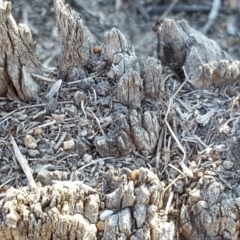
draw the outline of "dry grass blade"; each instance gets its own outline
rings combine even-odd
[[[10,141],[13,146],[13,148],[15,155],[23,170],[28,180],[30,187],[32,190],[36,189],[36,184],[33,178],[30,167],[28,165],[26,160],[21,153],[18,147],[14,138],[10,134]]]
[[[186,79],[182,84],[177,90],[171,98],[169,102],[169,103],[166,115],[165,116],[165,122],[171,134],[176,142],[177,142],[178,146],[182,152],[183,154],[183,158],[179,163],[183,171],[187,176],[191,178],[193,177],[193,173],[192,172],[186,165],[184,161],[186,160],[186,152],[184,148],[181,144],[179,140],[172,129],[169,123],[168,122],[168,117],[170,109],[172,105],[174,99],[178,93],[188,81],[188,77],[186,77]]]

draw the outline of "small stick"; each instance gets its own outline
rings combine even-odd
[[[168,215],[169,211],[173,198],[174,194],[173,195],[173,191],[171,191],[169,196],[165,210],[165,214]]]
[[[162,127],[158,142],[157,148],[156,161],[156,168],[158,169],[160,165],[161,150],[163,141],[163,137],[165,132],[165,127]]]
[[[89,109],[88,111],[90,112],[95,119],[97,123],[102,134],[104,135],[104,132],[102,128],[99,120],[96,116],[92,111],[92,110]]]
[[[95,76],[90,76],[92,77],[88,77],[86,78],[73,81],[67,83],[67,85],[70,85],[78,83],[82,81],[91,79]]]
[[[15,177],[14,177],[10,179],[5,182],[4,183],[0,185],[0,189],[8,183],[15,179]]]
[[[170,161],[170,150],[171,142],[171,138],[170,136],[168,140],[168,144],[167,148],[165,145],[164,148],[165,149],[166,149],[165,155],[165,159],[164,168],[161,173],[161,177],[162,176],[164,172],[165,172]]]
[[[34,129],[39,128],[47,127],[48,126],[52,125],[56,123],[56,120],[53,120],[53,121],[45,123],[46,124],[39,125],[29,130],[28,129],[28,133],[32,133]]]
[[[178,177],[171,182],[163,191],[163,197],[165,193],[172,185],[174,185],[180,178],[181,180],[182,175],[178,175]]]
[[[6,195],[6,193],[2,193],[1,195],[0,193],[0,199],[4,198]]]
[[[33,178],[30,167],[28,165],[26,160],[21,153],[18,147],[14,138],[10,134],[10,141],[13,146],[13,149],[16,157],[24,172],[28,180],[31,190],[37,189],[36,184]]]
[[[61,133],[61,124],[58,124],[58,133],[54,140],[56,142],[58,140]]]
[[[55,83],[56,81],[50,78],[36,74],[31,74],[32,76],[33,77],[38,80],[40,80],[50,82]]]
[[[87,119],[87,115],[84,107],[84,102],[85,101],[81,100],[81,108],[83,112],[86,119]]]
[[[161,20],[162,19],[166,18],[167,16],[172,10],[175,6],[177,4],[178,0],[173,0],[171,4],[169,6],[160,17],[159,19]]]
[[[67,136],[67,132],[63,132],[58,142],[57,142],[53,148],[56,150],[58,150],[61,145],[63,142],[66,136]]]
[[[202,30],[202,33],[205,34],[206,34],[213,24],[219,13],[221,6],[221,0],[213,0],[212,7],[212,8],[209,14],[207,23],[205,25]]]
[[[89,166],[97,163],[105,160],[110,160],[115,158],[113,157],[105,157],[107,158],[96,159],[98,160],[93,160],[89,163],[83,166],[76,171],[78,172],[84,169]]]
[[[94,94],[94,104],[98,103],[97,102],[97,95],[96,91],[92,86],[91,88]]]

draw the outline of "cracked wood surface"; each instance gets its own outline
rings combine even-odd
[[[238,186],[230,186],[216,174],[209,171],[202,176],[194,178],[194,184],[178,187],[183,184],[184,173],[180,173],[167,187],[160,179],[158,175],[147,169],[141,168],[134,172],[127,169],[109,170],[112,174],[104,179],[106,185],[101,193],[82,188],[77,185],[67,186],[56,184],[44,187],[39,185],[36,189],[31,191],[27,188],[8,190],[5,197],[0,200],[0,239],[7,239],[48,239],[154,239],[174,239],[178,231],[183,239],[238,239],[239,231],[239,202],[240,192]],[[182,75],[179,71],[184,67],[193,85],[198,88],[206,88],[212,85],[222,85],[226,80],[233,81],[239,76],[238,62],[231,62],[227,55],[213,42],[189,27],[185,21],[176,22],[166,19],[157,27],[160,60],[148,58],[145,63],[145,75],[142,77],[133,47],[129,46],[123,34],[114,27],[108,34],[100,52],[94,54],[93,49],[95,42],[92,35],[84,24],[80,16],[75,15],[70,8],[59,0],[55,0],[56,17],[60,35],[62,50],[59,77],[70,82],[78,80],[78,88],[83,91],[95,91],[97,98],[95,104],[99,104],[99,110],[103,104],[111,105],[110,120],[100,119],[87,107],[85,114],[98,122],[98,130],[94,136],[93,146],[100,157],[121,156],[137,151],[144,156],[155,154],[159,141],[162,125],[160,112],[155,105],[144,105],[148,101],[160,100],[163,93],[165,80],[162,74],[162,63],[170,66],[181,79]],[[10,4],[0,1],[1,21],[10,25],[1,25],[3,34],[10,27],[9,32],[12,39],[0,43],[3,52],[7,52],[9,62],[5,62],[5,55],[1,55],[2,83],[2,94],[16,91],[19,99],[24,100],[32,97],[39,89],[28,92],[24,87],[29,86],[28,80],[33,72],[40,74],[39,64],[33,51],[29,29],[22,26],[17,27],[10,14]],[[89,146],[81,138],[77,144],[79,155]],[[86,74],[99,72],[104,76],[99,82]],[[171,210],[173,197],[181,206],[178,213]],[[21,49],[27,49],[33,54],[28,58]],[[86,99],[86,95],[79,93],[79,103]],[[179,200],[177,194],[185,191],[185,195]],[[107,217],[100,218],[104,212]],[[27,37],[23,38],[22,30]],[[17,49],[11,47],[12,43]],[[174,190],[170,190],[172,185]]]
[[[32,78],[31,74],[42,74],[40,62],[37,57],[34,44],[30,30],[27,25],[21,24],[17,25],[14,19],[11,14],[11,3],[0,0],[0,70],[0,96],[4,96],[9,98],[11,100],[17,100],[19,99],[23,101],[31,100],[35,100],[40,90],[39,84]]]

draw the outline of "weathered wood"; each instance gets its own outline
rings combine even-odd
[[[235,188],[236,194],[235,196],[231,194],[231,190],[227,190],[222,182],[220,182],[217,178],[212,176],[206,175],[201,178],[198,182],[198,185],[190,192],[190,196],[186,204],[182,206],[181,213],[181,223],[182,233],[185,238],[186,239],[236,239],[237,240],[239,235],[238,228],[239,212],[240,200],[239,196],[240,193],[239,188]]]
[[[178,158],[183,153],[170,155],[171,150],[175,150],[169,132],[163,131],[162,140],[160,134],[163,117],[160,112],[166,110],[169,99],[163,99],[164,81],[162,73],[162,65],[169,65],[178,75],[181,81],[183,66],[194,87],[203,88],[233,81],[239,77],[239,62],[231,62],[227,55],[213,42],[189,27],[185,21],[164,20],[157,28],[160,60],[148,58],[145,64],[145,73],[141,76],[137,57],[133,47],[129,46],[123,34],[117,29],[113,28],[107,36],[100,50],[93,52],[95,41],[81,18],[59,0],[55,0],[55,8],[62,48],[60,60],[60,77],[68,81],[82,80],[77,83],[79,89],[74,96],[75,103],[84,113],[84,125],[91,135],[79,135],[76,140],[77,151],[81,157],[86,149],[102,157],[121,156],[137,151],[136,155],[140,153],[145,156],[154,155],[158,144],[159,154],[167,152],[160,160],[166,171],[168,187],[152,171],[142,168],[135,171],[123,169],[111,170],[109,176],[102,177],[103,193],[82,184],[58,182],[51,186],[39,187],[31,191],[27,188],[8,190],[5,197],[0,200],[0,239],[121,239],[174,239],[179,228],[183,239],[237,239],[238,235],[239,204],[240,187],[233,188],[220,176],[220,171],[212,172],[202,171],[203,177],[195,176],[189,181],[186,176],[181,180],[176,169]],[[22,101],[31,98],[36,91],[28,81],[31,77],[31,71],[39,73],[39,64],[35,58],[29,30],[21,25],[17,27],[10,14],[10,4],[0,2],[0,26],[4,35],[9,31],[6,42],[0,40],[0,47],[3,53],[0,57],[0,82],[3,95],[8,94],[9,98],[15,99],[14,91]],[[190,108],[179,99],[171,107],[172,113],[180,116],[179,121],[189,120],[195,107]],[[47,184],[53,180],[66,180],[68,173],[62,174],[44,171],[38,173],[37,180]],[[239,142],[235,142],[230,148],[235,151],[236,169],[229,178],[234,178],[239,168],[238,157]],[[101,77],[88,76],[88,70]],[[173,127],[176,135],[179,130],[178,126]],[[178,107],[181,103],[184,107],[184,112]],[[28,46],[32,56],[26,54]],[[88,100],[92,92],[95,99]],[[185,141],[191,139],[184,133]],[[200,119],[205,117],[196,111]],[[150,99],[151,104],[147,105],[145,101]],[[105,210],[105,218],[100,217]],[[165,102],[160,106],[159,101]],[[186,126],[184,131],[189,132]],[[174,124],[179,124],[173,119]],[[16,58],[21,59],[17,63]],[[192,120],[189,124],[194,125]]]
[[[145,72],[144,77],[144,93],[145,97],[152,99],[159,99],[161,96],[161,92],[163,89],[164,81],[163,83],[162,70],[162,66],[160,61],[152,57],[148,57],[144,65]]]
[[[112,118],[117,120],[110,124],[110,130],[108,134],[104,135],[99,134],[95,138],[93,143],[96,148],[97,152],[103,157],[110,156],[117,156],[129,154],[131,152],[136,149],[143,152],[146,155],[153,153],[156,149],[160,128],[160,117],[158,111],[146,111],[141,114],[134,109],[126,112],[119,112],[119,114],[114,113]]]
[[[165,19],[157,25],[155,29],[157,31],[158,39],[158,56],[162,63],[170,66],[182,81],[184,76],[182,68],[184,67],[187,75],[195,87],[202,89],[207,88],[210,86],[220,86],[224,84],[233,82],[239,75],[239,69],[238,64],[231,65],[226,66],[226,71],[220,69],[225,62],[231,62],[231,58],[225,52],[221,50],[217,43],[190,27],[185,20],[177,21],[170,19]],[[227,70],[228,74],[229,72],[230,78],[225,77],[224,74]]]
[[[6,196],[0,202],[0,239],[32,239],[37,240],[42,238],[46,239],[97,239],[98,234],[96,225],[100,219],[100,207],[100,199],[103,195],[99,193],[92,193],[88,190],[73,182],[58,182],[52,186],[40,187],[33,191],[26,187],[21,189],[9,189]],[[139,168],[136,179],[131,180],[131,171],[120,170],[113,173],[112,178],[116,178],[117,173],[122,178],[127,179],[127,182],[123,184],[119,182],[116,190],[111,193],[105,195],[103,202],[106,210],[114,210],[104,219],[105,225],[102,239],[118,239],[121,235],[123,239],[137,239],[140,235],[142,239],[149,239],[150,233],[154,234],[152,239],[158,239],[166,235],[165,231],[169,230],[168,223],[159,227],[157,226],[161,221],[159,213],[163,207],[164,187],[164,183],[159,181],[158,177],[150,171],[143,168]],[[105,186],[106,190],[113,187],[110,183]],[[168,234],[173,235],[175,230],[172,228]],[[136,225],[132,216],[136,217],[137,225]],[[161,231],[157,229],[161,227]],[[114,179],[107,179],[111,181]]]
[[[107,75],[110,79],[114,79],[119,80],[124,74],[132,71],[136,71],[138,73],[140,72],[139,67],[138,60],[135,54],[134,48],[130,45],[128,44],[126,39],[124,35],[117,29],[116,28],[112,28],[105,40],[105,42],[102,49],[101,55],[111,63],[109,73],[108,71]]]
[[[91,207],[96,204],[98,205],[99,197],[88,193],[78,187],[65,187],[62,185],[56,184],[56,185],[45,187],[39,187],[34,191],[29,190],[29,188],[15,189],[9,189],[6,197],[0,201],[1,210],[0,219],[1,219],[0,230],[0,239],[6,239],[47,239],[96,239],[97,229],[95,225],[98,214],[98,207]],[[89,223],[90,219],[93,223]],[[91,216],[89,220],[87,218]]]
[[[70,5],[64,5],[61,0],[54,0],[54,3],[56,18],[57,25],[60,37],[61,49],[61,55],[59,61],[59,77],[65,81],[69,74],[69,81],[78,79],[71,79],[70,75],[74,75],[74,77],[79,79],[83,78],[84,72],[83,68],[87,65],[90,55],[93,54],[94,39],[92,35],[88,29],[85,25],[83,20],[79,14],[73,12],[69,6]]]
[[[130,107],[131,108],[137,108],[141,107],[141,102],[143,98],[143,95],[141,91],[142,87],[142,80],[139,73],[135,71],[133,73],[132,71],[124,74],[120,79],[116,88],[116,100],[124,105],[126,105]]]
[[[35,48],[34,44],[30,30],[26,25],[22,24],[17,25],[11,13],[11,3],[0,0],[0,70],[0,96],[6,96],[11,100],[15,100],[19,99],[24,101],[28,100],[32,100],[36,99],[40,90],[39,84],[32,78],[31,74],[41,74],[41,66],[39,61],[35,52]]]

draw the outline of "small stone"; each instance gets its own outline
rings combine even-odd
[[[86,164],[91,162],[92,160],[92,156],[88,154],[84,154],[83,159]]]
[[[37,145],[37,142],[35,138],[30,135],[26,135],[25,140],[24,138],[24,143],[26,147],[31,149],[35,149]]]
[[[132,171],[130,175],[130,179],[133,181],[137,181],[139,178],[139,170],[136,170]]]
[[[34,135],[41,135],[43,131],[42,128],[37,127],[37,128],[34,129],[33,132]]]
[[[85,129],[83,129],[80,134],[82,137],[86,137],[88,134],[87,130]]]
[[[203,171],[197,171],[196,176],[199,178],[203,176]]]
[[[58,122],[63,122],[65,119],[65,114],[54,114],[52,113],[51,115],[52,119],[57,121]]]
[[[93,49],[94,54],[98,54],[101,53],[102,50],[102,46],[94,46]]]
[[[63,149],[65,150],[74,149],[75,145],[75,143],[73,139],[72,139],[68,141],[64,141],[63,144]]]
[[[23,121],[27,119],[28,115],[26,114],[21,115],[18,119],[18,120]]]
[[[97,224],[97,228],[99,231],[103,231],[105,227],[105,223],[103,221],[99,221]]]
[[[227,170],[231,170],[233,167],[234,163],[230,161],[226,161],[228,160],[224,161],[223,162],[223,167]]]
[[[39,155],[41,153],[37,150],[28,149],[30,150],[28,150],[28,155],[31,157],[35,157]]]

